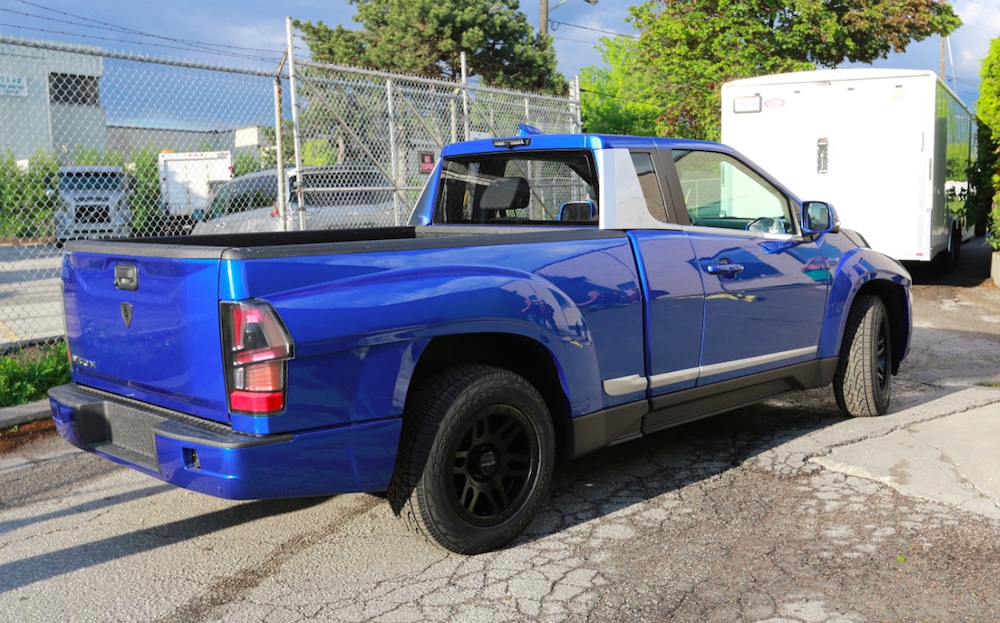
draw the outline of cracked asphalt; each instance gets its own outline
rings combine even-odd
[[[50,434],[0,455],[0,621],[298,622],[323,621],[632,621],[814,623],[1000,621],[1000,511],[972,487],[963,500],[934,497],[933,477],[975,476],[967,460],[942,451],[952,418],[999,411],[1000,344],[1000,290],[984,282],[988,252],[977,239],[966,245],[961,273],[945,278],[933,273],[917,273],[913,351],[895,380],[892,413],[880,418],[843,419],[829,389],[795,393],[557,465],[553,499],[519,541],[504,551],[471,557],[446,554],[411,537],[380,496],[353,495],[303,500],[229,502],[174,488],[79,451]],[[884,474],[865,462],[889,455],[886,444],[903,444],[903,460],[885,460]],[[930,456],[945,466],[940,474],[924,471]],[[993,437],[980,440],[985,453],[997,445]]]

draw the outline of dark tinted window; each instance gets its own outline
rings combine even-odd
[[[653,217],[660,221],[667,222],[666,210],[651,154],[640,152],[632,152],[631,156],[647,206],[648,210]]]
[[[61,191],[119,191],[124,190],[122,174],[113,172],[80,172],[76,173],[59,173],[59,186]]]
[[[51,73],[49,77],[49,95],[51,103],[63,104],[96,106],[100,105],[99,88],[99,78],[94,76],[88,76],[69,74]]]

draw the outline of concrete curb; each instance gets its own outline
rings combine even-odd
[[[0,430],[5,430],[34,421],[49,418],[52,414],[51,408],[48,399],[44,399],[31,403],[10,407],[0,408]]]

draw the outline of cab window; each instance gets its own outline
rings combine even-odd
[[[692,225],[777,234],[796,233],[789,200],[785,195],[740,161],[726,154],[714,152],[674,150],[673,155],[688,215]]]
[[[435,212],[435,222],[443,224],[470,223],[508,225],[527,225],[573,223],[597,223],[598,215],[596,171],[590,153],[585,151],[521,152],[513,151],[509,153],[451,157],[443,163],[441,176],[442,184]]]

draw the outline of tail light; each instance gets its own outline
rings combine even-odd
[[[274,309],[265,301],[252,300],[240,302],[222,302],[221,308],[224,354],[226,369],[229,406],[231,412],[255,415],[273,415],[284,410],[287,387],[286,362],[294,356],[292,340]]]

